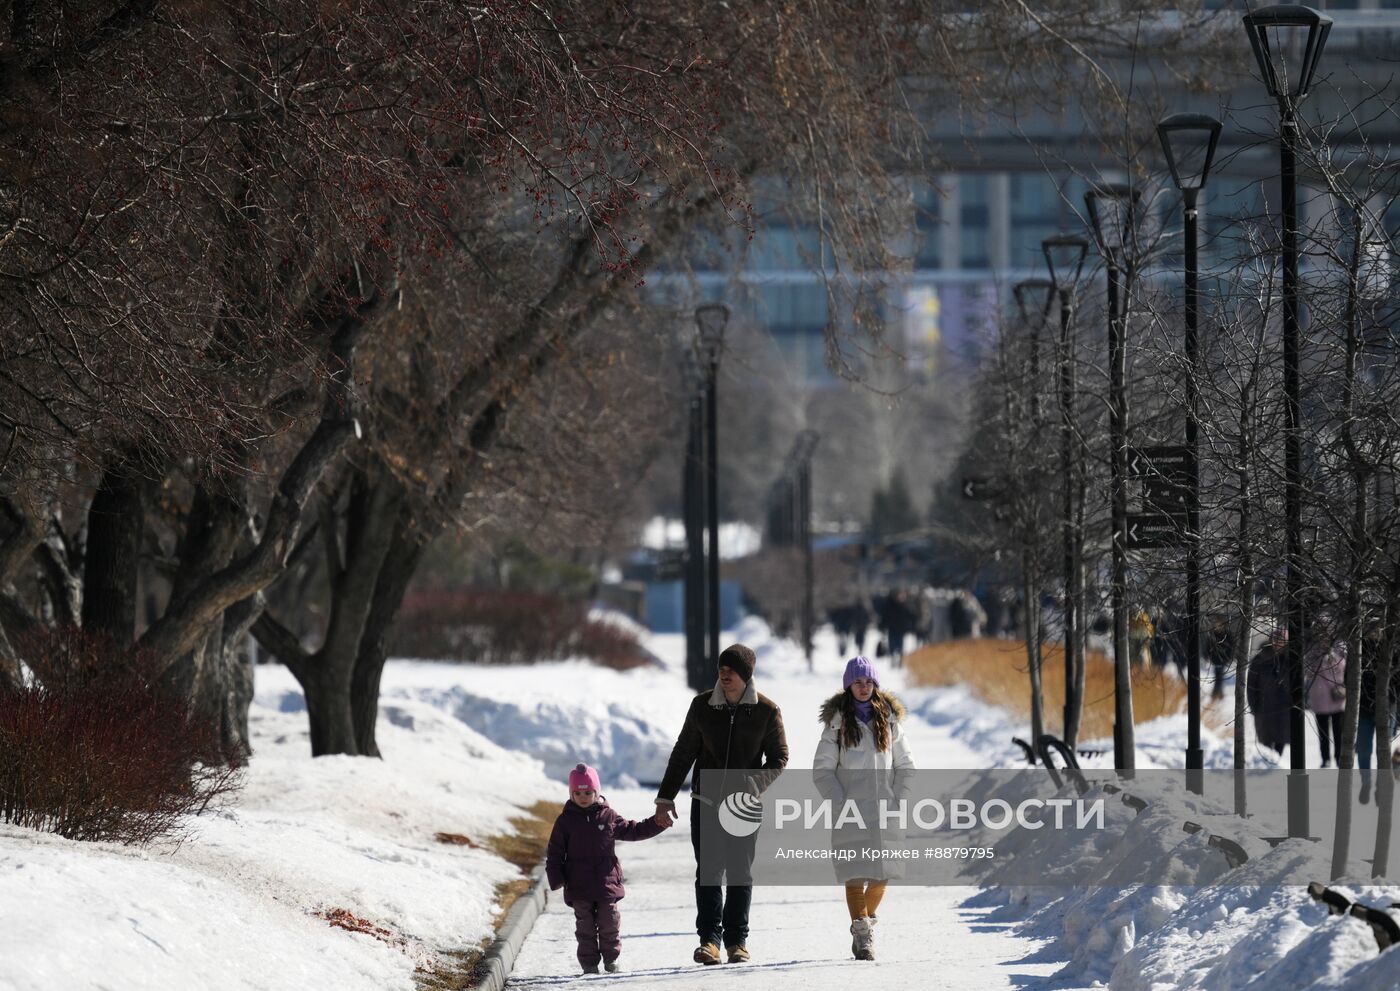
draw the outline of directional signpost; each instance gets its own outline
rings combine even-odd
[[[1155,446],[1132,449],[1129,453],[1128,475],[1143,484],[1143,512],[1127,515],[1126,547],[1130,549],[1162,548],[1184,546],[1187,542],[1188,501],[1194,474],[1190,450],[1187,446]]]
[[[992,480],[984,477],[965,477],[962,482],[962,497],[969,500],[984,500],[994,498],[999,494],[997,486]]]

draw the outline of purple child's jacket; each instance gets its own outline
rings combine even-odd
[[[586,810],[571,800],[566,802],[554,825],[547,849],[546,872],[551,890],[563,886],[565,904],[572,906],[575,901],[615,901],[625,896],[623,872],[614,852],[615,841],[634,841],[648,839],[659,834],[663,829],[654,818],[636,821],[626,820],[609,806],[601,795]]]

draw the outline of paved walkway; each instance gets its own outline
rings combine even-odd
[[[1007,925],[989,920],[990,909],[962,907],[974,888],[891,886],[881,908],[874,963],[855,961],[850,954],[849,921],[840,887],[756,887],[751,915],[750,964],[701,967],[690,960],[695,945],[694,865],[689,833],[688,796],[682,793],[677,825],[652,841],[618,845],[629,892],[621,904],[623,944],[620,973],[581,976],[576,963],[573,913],[555,896],[524,945],[508,987],[518,989],[585,986],[606,980],[637,991],[674,991],[739,983],[753,988],[848,991],[853,982],[873,977],[885,987],[959,990],[1064,988],[1051,978],[1061,965],[1040,952],[1044,943],[1014,935]],[[792,666],[767,670],[760,662],[758,687],[782,705],[794,767],[810,767],[820,730],[816,718],[820,701],[839,687],[839,671],[826,664],[817,676]],[[982,758],[942,728],[912,717],[904,727],[919,767],[980,767]],[[603,790],[619,813],[634,819],[651,813],[654,791],[609,789],[605,781]],[[889,672],[886,686],[899,691],[899,672]]]
[[[690,961],[695,944],[694,865],[686,820],[653,841],[619,846],[628,878],[628,896],[622,903],[622,973],[579,976],[575,953],[573,912],[556,896],[525,943],[508,987],[515,989],[581,987],[605,980],[632,989],[686,989],[737,985],[757,988],[848,991],[854,982],[873,978],[887,988],[955,989],[959,990],[1051,987],[1058,963],[1037,962],[1040,943],[1010,934],[1006,925],[985,920],[989,910],[959,907],[974,889],[939,887],[891,887],[880,911],[875,963],[852,960],[845,904],[839,887],[760,887],[755,890],[749,947],[754,959],[749,964],[703,967]],[[609,800],[625,814],[635,816],[646,810],[651,797],[647,792],[621,792]]]

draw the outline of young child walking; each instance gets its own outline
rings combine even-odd
[[[670,825],[660,814],[644,820],[629,821],[613,810],[599,793],[600,779],[596,770],[580,762],[569,774],[570,797],[554,824],[547,850],[546,871],[551,891],[563,887],[565,904],[573,908],[576,918],[577,957],[584,974],[599,973],[600,961],[609,973],[618,971],[617,959],[620,953],[620,915],[617,903],[625,895],[623,869],[614,853],[615,841],[638,841],[654,837]]]

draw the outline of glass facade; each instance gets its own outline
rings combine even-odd
[[[648,284],[679,313],[699,298],[724,298],[757,332],[765,334],[796,380],[814,384],[838,381],[826,367],[828,330],[838,345],[851,334],[856,312],[877,313],[885,341],[907,359],[903,367],[913,374],[938,369],[940,362],[978,354],[985,331],[993,325],[1014,281],[1046,274],[1041,242],[1065,230],[1084,232],[1086,180],[1069,167],[1047,173],[1046,159],[1025,143],[1041,139],[1063,140],[1060,122],[1031,122],[1040,132],[1020,135],[1008,146],[1006,135],[989,130],[986,148],[958,159],[963,150],[949,146],[952,159],[965,164],[946,173],[908,176],[903,198],[889,205],[888,247],[906,262],[887,272],[863,273],[877,288],[863,303],[847,299],[842,285],[829,294],[822,273],[850,274],[849,261],[838,266],[804,209],[776,177],[756,191],[757,229],[751,241],[732,229],[701,238],[681,251],[687,264],[659,268]],[[1212,267],[1228,268],[1244,249],[1277,241],[1277,161],[1271,148],[1260,154],[1255,146],[1269,143],[1274,120],[1269,109],[1226,136],[1230,152],[1217,156],[1216,171],[1200,196],[1201,259],[1207,279]],[[1346,93],[1385,83],[1400,37],[1400,16],[1377,12],[1400,10],[1400,0],[1324,1],[1317,6],[1339,12],[1327,48],[1334,60],[1329,86],[1346,90],[1348,73],[1365,78]],[[1158,161],[1152,182],[1143,183],[1141,242],[1152,249],[1157,276],[1170,282],[1181,265],[1182,201]],[[1303,189],[1302,224],[1328,224],[1333,204],[1315,190]],[[1371,202],[1392,238],[1400,231],[1400,198],[1382,202]],[[1234,22],[1240,9],[1237,0],[1210,0],[1205,6]],[[1400,265],[1387,257],[1372,264],[1380,274]],[[866,349],[852,345],[848,354],[858,370]],[[1146,165],[1156,149],[1141,149]],[[1077,148],[1068,154],[1071,161],[1084,159]],[[1181,93],[1183,104],[1198,98]]]

